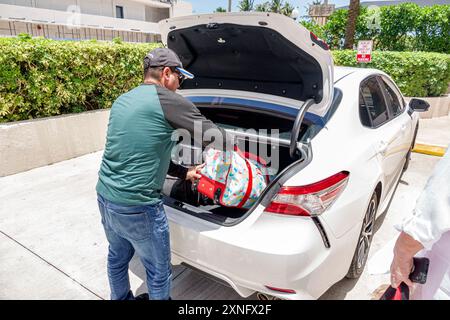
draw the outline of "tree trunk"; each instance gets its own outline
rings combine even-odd
[[[347,49],[353,49],[354,40],[356,28],[356,24],[359,13],[360,0],[350,0],[350,2],[348,14],[348,18],[345,36],[345,41],[344,48]]]
[[[231,12],[232,4],[232,0],[228,0],[228,12]]]

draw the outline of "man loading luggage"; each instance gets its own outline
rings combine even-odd
[[[148,290],[151,299],[170,300],[171,273],[169,228],[161,198],[161,191],[166,174],[193,181],[201,176],[197,172],[199,166],[190,169],[174,164],[171,160],[171,151],[177,142],[172,140],[172,133],[177,129],[186,129],[192,137],[203,136],[194,134],[194,122],[201,123],[202,134],[209,130],[218,130],[224,139],[214,141],[214,147],[222,149],[228,140],[228,146],[232,147],[232,139],[221,129],[205,118],[191,102],[175,92],[185,78],[192,79],[193,75],[184,69],[179,58],[171,49],[159,48],[150,52],[144,59],[144,83],[119,97],[111,108],[107,134],[107,139],[99,174],[97,186],[98,203],[103,225],[109,245],[107,268],[112,300],[135,299],[130,287],[128,272],[128,264],[136,251],[146,270]],[[211,144],[211,140],[197,141],[205,146]]]

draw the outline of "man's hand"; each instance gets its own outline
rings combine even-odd
[[[193,184],[197,179],[201,179],[201,175],[199,173],[201,169],[205,166],[204,162],[203,164],[197,166],[191,167],[188,171],[186,175],[186,180],[190,180]]]
[[[396,242],[394,249],[394,257],[391,266],[391,287],[396,288],[403,282],[411,287],[413,284],[409,278],[413,265],[413,258],[417,252],[421,250],[423,247],[421,243],[417,241],[406,233],[402,232]]]

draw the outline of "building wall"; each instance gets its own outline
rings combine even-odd
[[[78,1],[80,8],[81,13],[111,17],[115,17],[115,7],[113,11],[113,7],[112,0],[98,0],[94,2],[89,0],[78,0]]]
[[[66,11],[69,6],[73,6],[77,4],[77,0],[35,0],[35,7],[38,8],[56,10],[62,11]]]
[[[17,5],[22,6],[32,6],[32,0],[0,0],[0,3],[3,4]]]
[[[145,5],[142,3],[124,0],[113,0],[114,10],[114,16],[115,14],[115,6],[122,6],[124,11],[124,18],[127,19],[138,20],[145,21]]]
[[[173,7],[173,11],[171,16],[174,17],[190,15],[192,14],[192,5],[190,2],[182,1],[178,1]]]
[[[124,18],[133,20],[148,21],[156,22],[170,16],[170,8],[158,8],[157,6],[160,2],[155,1],[155,7],[144,2],[128,0],[98,0],[94,1],[90,0],[0,0],[0,4],[5,4],[31,7],[61,11],[67,11],[69,7],[79,5],[82,14],[87,14],[111,17],[116,17],[116,6],[123,6]],[[176,3],[176,12],[188,11],[192,12],[192,6],[183,2]]]
[[[94,39],[108,41],[118,37],[127,42],[150,42],[159,41],[160,38],[158,26],[156,23],[126,19],[117,19],[110,17],[82,14],[78,22],[79,27],[71,27],[67,24],[71,19],[71,12],[58,12],[54,10],[43,9],[0,4],[0,36],[16,36],[21,33],[27,33],[33,36],[41,36],[52,39],[81,40]],[[8,19],[8,17],[14,17],[15,19]]]
[[[147,6],[145,6],[145,20],[149,22],[159,22],[160,20],[168,18],[170,15],[170,9],[168,8],[154,8]]]
[[[192,14],[192,7],[190,3],[179,1],[172,8],[167,4],[157,1],[152,2],[143,0],[98,0],[94,2],[90,0],[0,0],[0,36],[16,36],[21,33],[27,33],[33,36],[41,36],[53,39],[67,39],[76,40],[95,39],[108,41],[118,37],[127,42],[148,42],[161,41],[157,22],[168,17]],[[116,19],[116,5],[123,6],[124,19]],[[68,8],[72,10],[74,5],[80,5],[81,15],[74,15]]]

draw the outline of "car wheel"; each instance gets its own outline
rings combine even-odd
[[[374,233],[375,218],[378,206],[378,195],[374,192],[369,203],[363,222],[361,232],[359,236],[357,246],[348,272],[346,276],[348,278],[358,278],[361,274],[363,270],[367,260],[370,248]]]
[[[415,143],[418,130],[418,126],[416,126],[415,132],[414,134],[412,143],[410,148],[406,156],[406,160],[405,163],[403,167],[403,172],[404,172],[408,169],[410,161],[412,151],[414,148]]]

